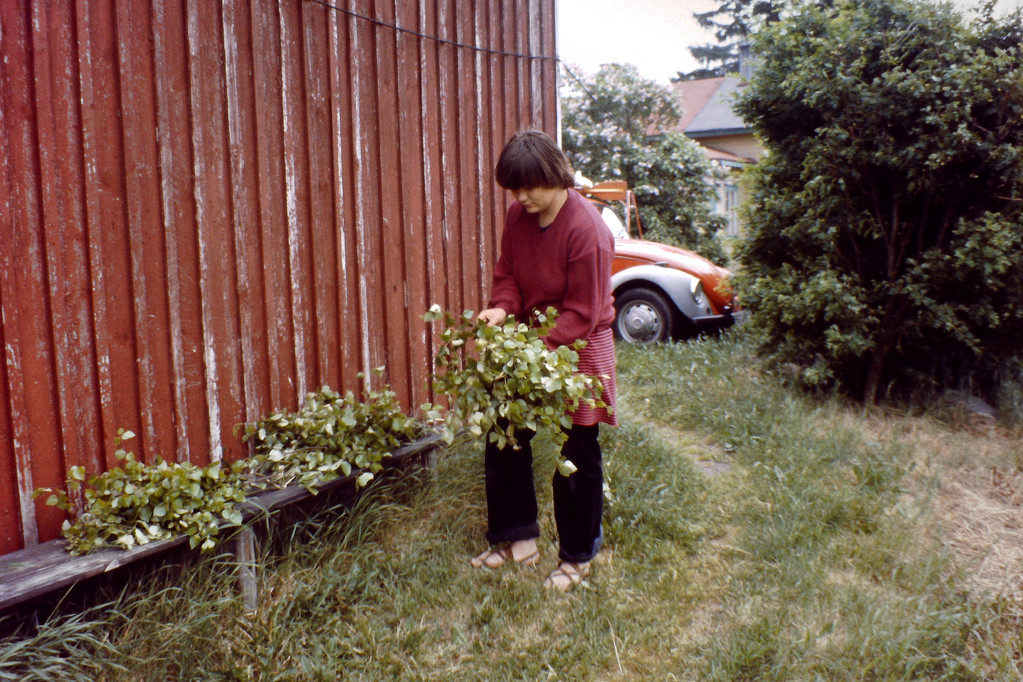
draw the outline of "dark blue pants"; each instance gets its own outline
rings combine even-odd
[[[553,478],[553,498],[555,519],[560,543],[559,556],[561,560],[579,563],[591,560],[599,549],[602,539],[601,520],[603,508],[603,482],[600,445],[598,441],[599,425],[574,426],[566,430],[568,438],[562,448],[562,454],[577,467],[577,471],[566,477],[555,471]],[[531,442],[534,432],[523,430],[515,433],[521,449],[499,448],[488,440],[485,450],[485,476],[488,510],[488,541],[497,544],[539,537],[538,510],[533,476]]]

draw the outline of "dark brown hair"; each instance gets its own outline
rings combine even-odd
[[[495,179],[500,186],[509,190],[540,188],[570,188],[575,185],[573,172],[567,158],[552,138],[543,132],[536,130],[526,130],[513,135],[503,148],[495,169]]]

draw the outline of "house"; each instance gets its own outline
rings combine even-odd
[[[738,208],[745,201],[747,192],[741,180],[741,169],[756,162],[763,156],[764,150],[751,129],[735,112],[732,105],[736,96],[745,85],[745,79],[735,76],[720,77],[672,83],[672,87],[683,112],[677,129],[702,146],[711,161],[726,171],[725,179],[719,182],[719,197],[718,212],[727,217],[726,235],[736,236],[740,234]]]

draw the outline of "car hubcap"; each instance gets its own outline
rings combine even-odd
[[[656,310],[649,305],[642,302],[638,302],[629,306],[621,312],[622,328],[625,336],[632,341],[646,343],[654,341],[659,338],[662,326],[662,322]]]

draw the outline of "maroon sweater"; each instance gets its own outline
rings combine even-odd
[[[559,311],[555,327],[544,341],[552,348],[590,337],[592,333],[609,327],[615,316],[611,288],[611,268],[614,255],[614,239],[596,209],[578,192],[569,188],[568,198],[548,228],[540,229],[537,214],[527,213],[518,202],[513,202],[508,211],[501,243],[501,255],[495,267],[491,297],[488,307],[503,309],[520,320],[528,319],[534,310],[544,311],[550,305]]]

